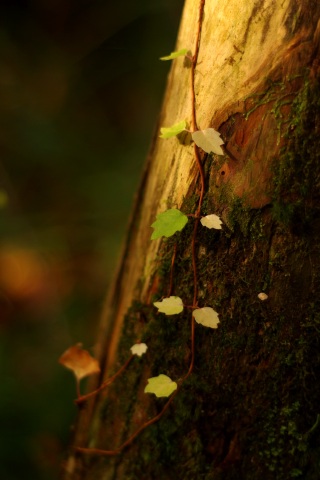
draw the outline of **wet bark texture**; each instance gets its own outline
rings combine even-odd
[[[206,176],[206,191],[202,214],[217,213],[224,221],[223,231],[199,229],[197,240],[199,287],[199,306],[211,306],[219,313],[220,323],[217,331],[196,325],[196,353],[194,370],[162,419],[145,430],[130,446],[114,457],[79,455],[71,451],[65,463],[64,479],[125,480],[143,479],[286,480],[292,478],[315,480],[320,479],[320,300],[320,219],[319,215],[320,145],[319,33],[320,4],[315,0],[228,0],[206,0],[198,63],[195,74],[196,105],[199,128],[213,127],[221,132],[228,153],[223,157],[202,155]],[[193,275],[191,259],[192,218],[182,232],[165,241],[150,241],[151,226],[157,213],[175,207],[188,214],[195,211],[199,193],[198,177],[192,148],[187,137],[164,140],[155,137],[137,198],[120,268],[106,304],[98,340],[104,378],[116,371],[128,357],[130,348],[138,339],[148,344],[148,353],[140,359],[135,359],[120,379],[94,401],[90,401],[80,412],[73,445],[113,449],[122,443],[146,420],[160,411],[166,400],[143,394],[147,378],[163,373],[177,380],[187,373],[190,359],[190,311],[174,316],[157,315],[152,302],[167,295],[173,247],[177,245],[173,293],[191,306],[193,294]],[[172,64],[159,125],[169,126],[183,119],[191,120],[190,67],[179,57]],[[177,46],[193,52],[198,18],[199,1],[186,0]],[[268,293],[268,299],[262,302],[257,295],[261,292]]]

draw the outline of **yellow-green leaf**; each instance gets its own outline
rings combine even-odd
[[[154,302],[154,304],[158,309],[159,312],[164,313],[167,315],[172,315],[181,313],[183,310],[183,303],[180,297],[175,296],[171,296],[167,298],[165,298],[161,301],[157,302]]]
[[[188,50],[186,49],[181,49],[181,50],[173,52],[171,52],[171,54],[167,56],[162,57],[159,59],[163,61],[172,60],[181,56],[185,56],[187,54]]]
[[[196,309],[193,311],[193,315],[195,319],[196,322],[203,325],[204,326],[212,328],[217,328],[217,327],[219,323],[218,313],[215,311],[210,307],[204,307],[202,308]]]
[[[164,127],[160,128],[160,133],[161,131],[160,137],[163,138],[170,138],[176,136],[185,130],[187,125],[185,120],[182,121],[170,127]]]
[[[157,215],[156,221],[150,226],[155,229],[151,237],[152,240],[157,239],[163,236],[168,237],[172,236],[175,233],[182,230],[188,221],[188,217],[179,210],[177,209],[170,209]]]
[[[177,383],[172,381],[169,377],[163,374],[158,375],[160,376],[149,378],[148,380],[148,384],[145,388],[144,393],[152,393],[156,395],[156,397],[169,397],[177,388]]]

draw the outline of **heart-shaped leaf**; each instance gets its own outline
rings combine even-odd
[[[193,315],[195,319],[196,322],[203,325],[204,326],[212,328],[217,328],[217,327],[219,323],[218,313],[215,311],[210,307],[204,307],[202,308],[196,309],[193,311]]]
[[[133,345],[130,349],[133,355],[141,356],[145,353],[146,353],[148,347],[147,346],[145,343],[140,343]]]
[[[176,296],[171,296],[167,298],[165,298],[161,301],[157,302],[154,302],[154,304],[158,309],[159,312],[164,313],[167,315],[172,315],[181,313],[183,310],[183,304],[181,298]]]
[[[188,221],[188,217],[181,212],[177,209],[170,209],[157,215],[157,220],[150,226],[155,229],[152,234],[151,239],[157,239],[163,236],[168,237],[172,236],[176,232],[182,230]]]
[[[211,215],[204,216],[200,221],[202,225],[210,229],[214,228],[215,229],[219,229],[223,228],[221,226],[222,222],[218,216],[214,214],[209,214]]]
[[[209,129],[195,131],[191,134],[192,138],[198,147],[199,147],[207,153],[211,153],[212,152],[218,155],[225,155],[220,145],[224,144],[224,141],[220,137],[220,133],[212,128],[207,128]]]
[[[145,388],[144,393],[152,393],[159,397],[169,397],[177,388],[177,383],[172,381],[169,377],[163,374],[158,375],[160,376],[149,378],[148,380],[148,384]]]

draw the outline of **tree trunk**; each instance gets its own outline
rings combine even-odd
[[[320,479],[320,318],[319,283],[320,279],[319,158],[320,92],[318,80],[319,64],[320,4],[315,0],[208,0],[204,1],[186,0],[176,50],[187,47],[193,56],[197,50],[197,33],[201,31],[198,57],[194,72],[196,117],[199,130],[212,127],[219,131],[225,143],[225,156],[200,153],[205,175],[205,187],[201,215],[216,213],[224,221],[222,230],[210,230],[200,226],[197,218],[190,217],[186,227],[169,239],[151,240],[151,226],[159,212],[175,207],[187,214],[196,214],[201,187],[194,146],[187,135],[166,139],[155,136],[139,190],[120,267],[106,304],[98,340],[103,380],[117,371],[130,355],[130,347],[139,340],[149,345],[147,354],[131,361],[127,369],[113,384],[81,408],[72,445],[110,451],[118,448],[149,419],[160,413],[168,400],[143,393],[147,379],[162,373],[182,384],[159,421],[149,426],[114,456],[72,450],[65,464],[65,479],[123,480],[144,479],[284,480],[292,478]],[[192,62],[179,57],[173,61],[158,127],[169,126],[185,119],[192,128]],[[189,308],[174,316],[158,314],[152,302],[171,294],[181,297],[185,305],[194,306],[194,290],[199,307],[211,306],[219,313],[220,323],[217,330],[195,325]],[[257,297],[262,291],[269,295],[265,301]],[[192,264],[194,240],[196,274]]]

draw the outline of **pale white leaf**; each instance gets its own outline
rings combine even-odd
[[[214,214],[210,214],[202,218],[201,219],[200,221],[202,225],[210,229],[214,228],[215,229],[219,229],[223,228],[221,226],[222,222],[218,216]]]
[[[200,308],[193,311],[193,315],[197,323],[198,323],[211,328],[217,328],[217,327],[219,323],[218,313],[215,311],[210,307],[202,307],[204,308]]]
[[[258,294],[258,298],[262,301],[264,301],[268,299],[268,295],[266,293],[262,292]]]
[[[193,139],[197,146],[203,150],[208,153],[212,152],[218,155],[225,155],[220,145],[224,144],[224,141],[220,138],[220,133],[212,128],[201,130],[196,131],[191,134]]]
[[[146,344],[144,343],[139,343],[134,345],[130,348],[130,349],[133,355],[141,356],[146,352],[148,348]]]
[[[175,296],[171,296],[167,298],[165,298],[161,301],[157,302],[154,302],[154,304],[158,309],[158,311],[166,314],[167,315],[172,315],[180,313],[183,311],[183,303],[180,297]]]

